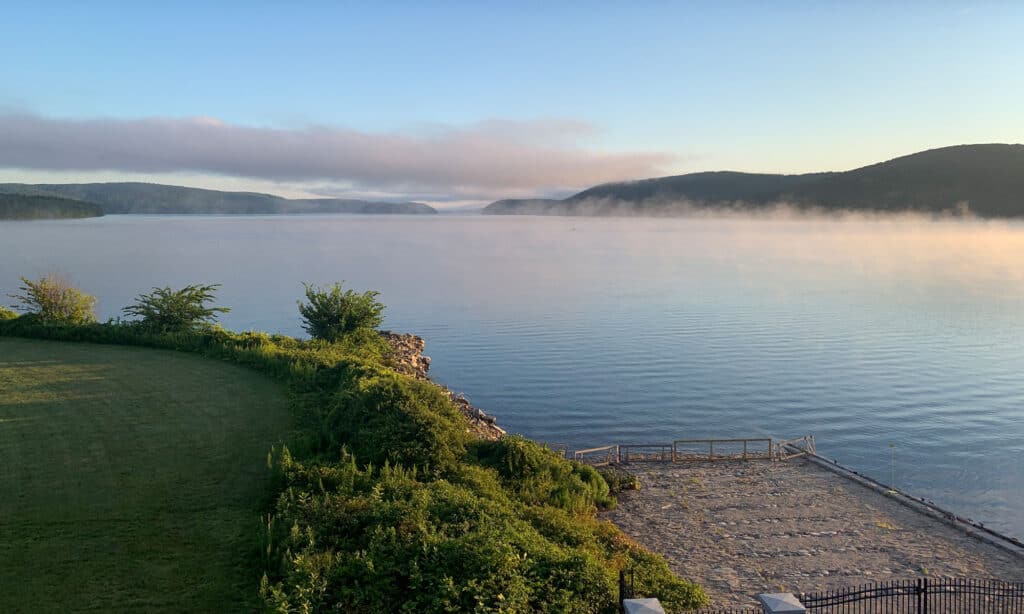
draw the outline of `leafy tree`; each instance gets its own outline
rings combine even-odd
[[[48,274],[37,280],[30,280],[24,277],[20,278],[23,284],[19,289],[23,293],[9,295],[17,301],[15,308],[34,315],[44,324],[63,324],[78,325],[96,321],[94,310],[96,298],[73,287],[67,279],[55,274]]]
[[[0,305],[0,321],[12,320],[18,317],[17,313],[10,309],[4,306]]]
[[[176,291],[170,287],[154,288],[147,294],[140,294],[132,305],[126,307],[122,310],[126,315],[139,317],[143,326],[159,332],[176,332],[194,330],[203,325],[215,322],[218,314],[230,312],[230,308],[207,306],[214,299],[215,291],[220,287],[219,283],[211,285],[189,285]]]
[[[375,299],[380,294],[375,291],[368,291],[360,294],[350,289],[342,291],[342,282],[323,288],[304,283],[305,293],[308,303],[297,302],[302,317],[304,330],[314,338],[330,341],[336,341],[348,334],[362,329],[376,329],[382,322],[382,313],[385,306]]]

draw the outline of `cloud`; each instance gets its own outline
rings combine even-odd
[[[0,167],[56,171],[117,171],[127,173],[206,173],[273,181],[343,185],[348,191],[435,194],[451,197],[490,197],[532,195],[585,187],[604,182],[657,175],[674,158],[661,152],[608,152],[586,147],[582,142],[597,131],[590,123],[567,120],[514,121],[494,120],[462,127],[430,126],[415,134],[373,133],[323,126],[284,129],[235,125],[211,117],[123,119],[55,119],[28,113],[1,113],[0,118]]]

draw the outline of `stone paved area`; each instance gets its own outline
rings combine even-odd
[[[1024,559],[971,537],[964,532],[904,506],[876,492],[799,458],[785,462],[750,461],[667,463],[634,463],[622,467],[640,476],[641,490],[620,495],[618,508],[603,515],[643,545],[665,556],[676,572],[705,586],[714,606],[731,607],[757,604],[752,595],[763,592],[805,592],[846,587],[883,580],[931,576],[967,576],[1024,582]]]

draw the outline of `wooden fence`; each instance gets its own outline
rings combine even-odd
[[[589,464],[593,466],[601,466],[620,463],[619,448],[618,444],[605,446],[575,451],[573,457],[575,460]]]
[[[815,440],[813,435],[806,435],[796,439],[775,443],[774,456],[776,460],[785,460],[809,454],[814,455],[816,452]]]
[[[814,435],[807,435],[796,439],[779,441],[769,438],[678,439],[668,443],[646,443],[614,444],[575,451],[572,456],[574,460],[597,466],[634,462],[668,462],[742,460],[784,460],[815,453]]]
[[[673,441],[674,460],[678,461],[693,460],[771,460],[773,447],[772,438],[732,438],[730,439],[682,439]]]

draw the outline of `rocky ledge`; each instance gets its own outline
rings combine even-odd
[[[428,373],[431,360],[429,356],[424,356],[425,341],[416,335],[382,331],[382,335],[393,348],[391,366],[401,373],[423,380],[429,380]],[[469,432],[482,439],[495,440],[505,436],[506,432],[496,425],[496,418],[473,406],[463,394],[456,394],[444,386],[440,386],[460,411],[470,422]]]

